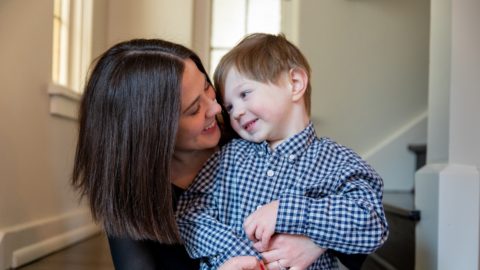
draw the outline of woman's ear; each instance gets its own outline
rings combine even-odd
[[[307,88],[308,82],[308,78],[309,80],[307,73],[304,69],[299,67],[296,67],[289,70],[289,79],[291,87],[292,95],[292,100],[295,101],[301,100]]]

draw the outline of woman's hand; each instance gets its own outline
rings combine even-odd
[[[252,256],[240,256],[236,257],[233,257],[228,260],[217,269],[220,270],[265,270],[265,266],[264,266],[263,262],[259,261],[256,257]]]
[[[255,242],[259,241],[265,250],[266,246],[267,247],[271,237],[274,234],[279,204],[278,199],[262,206],[255,211],[246,218],[243,225],[245,232],[247,236],[251,241]]]
[[[288,268],[291,270],[298,270],[307,268],[321,255],[327,250],[318,246],[309,238],[303,235],[281,234],[277,234],[271,238],[270,242],[266,250],[263,248],[260,242],[255,243],[254,246],[263,256],[267,269],[272,270],[279,270],[283,268]]]

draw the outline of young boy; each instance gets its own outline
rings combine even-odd
[[[215,269],[230,258],[243,255],[262,257],[258,250],[266,250],[273,234],[304,235],[325,251],[307,269],[334,269],[338,267],[333,251],[345,253],[369,253],[381,246],[386,239],[388,231],[382,203],[383,182],[379,175],[354,152],[326,138],[317,138],[309,117],[310,105],[310,69],[308,63],[299,50],[281,35],[254,34],[247,37],[221,59],[214,76],[215,85],[222,95],[224,107],[229,114],[231,126],[244,139],[236,139],[227,144],[210,159],[180,200],[177,212],[177,222],[190,256],[202,259],[202,269]],[[288,260],[277,260],[277,269],[286,269]]]

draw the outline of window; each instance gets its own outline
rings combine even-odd
[[[91,58],[92,9],[92,0],[55,0],[54,5],[54,23],[53,52],[52,81],[57,84],[67,87],[80,94]]]
[[[262,32],[276,34],[281,31],[281,0],[212,0],[212,22],[211,31],[210,54],[210,74],[212,74],[221,57],[241,40],[246,34],[257,32]]]
[[[54,0],[53,25],[52,77],[52,83],[49,87],[50,101],[50,111],[52,114],[75,119],[78,103],[91,59],[91,46],[92,24],[93,4],[92,0]]]

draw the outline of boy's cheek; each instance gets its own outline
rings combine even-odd
[[[239,125],[238,121],[235,120],[230,117],[231,124],[233,129],[238,133],[241,131],[240,125]]]

